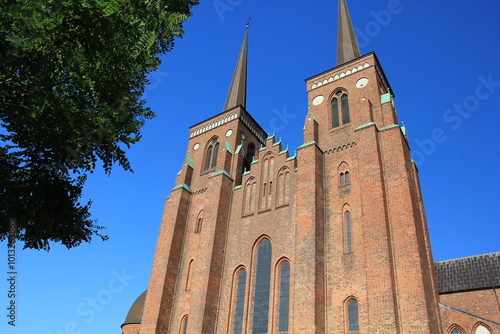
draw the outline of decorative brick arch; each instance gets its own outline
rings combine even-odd
[[[276,205],[277,207],[289,204],[290,198],[290,192],[291,172],[289,168],[285,166],[281,168],[278,172],[277,176],[276,195]]]
[[[244,193],[242,213],[244,215],[249,215],[255,213],[257,200],[257,181],[255,177],[250,177],[245,183],[244,189]]]
[[[448,334],[457,334],[457,330],[460,334],[464,334],[465,332],[465,330],[463,328],[456,324],[452,324],[448,329],[449,330],[445,333]]]
[[[271,208],[274,188],[275,187],[274,180],[274,156],[272,152],[267,152],[264,156],[262,160],[261,184],[260,204],[260,210],[266,210]]]

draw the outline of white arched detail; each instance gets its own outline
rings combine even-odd
[[[483,325],[479,325],[475,330],[474,334],[491,334],[491,331],[484,326]]]

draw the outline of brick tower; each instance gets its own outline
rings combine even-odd
[[[340,0],[337,66],[306,80],[309,105],[304,128],[304,143],[292,157],[273,136],[268,136],[246,110],[247,29],[223,112],[190,128],[186,158],[166,203],[147,293],[134,314],[142,312],[139,326],[123,326],[123,334],[198,333],[382,333],[442,333],[434,268],[416,167],[412,161],[404,129],[399,126],[393,102],[394,94],[374,52],[360,56],[345,0]]]

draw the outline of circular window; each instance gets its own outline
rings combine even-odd
[[[368,83],[369,81],[367,77],[359,79],[356,83],[356,86],[357,88],[361,88],[365,87]]]
[[[312,104],[315,106],[319,105],[324,101],[324,97],[321,95],[316,96],[312,101]]]

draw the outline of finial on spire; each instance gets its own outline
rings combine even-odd
[[[246,98],[247,70],[248,36],[248,27],[249,29],[250,17],[247,24],[243,42],[240,52],[235,70],[225,103],[223,111],[231,109],[240,105],[244,108],[246,108]]]
[[[250,14],[248,17],[247,25],[246,23],[246,28],[248,29],[250,25],[251,19]]]
[[[360,52],[347,6],[346,1],[344,0],[339,0],[338,17],[338,24],[337,57],[337,66],[347,62],[360,56]]]

